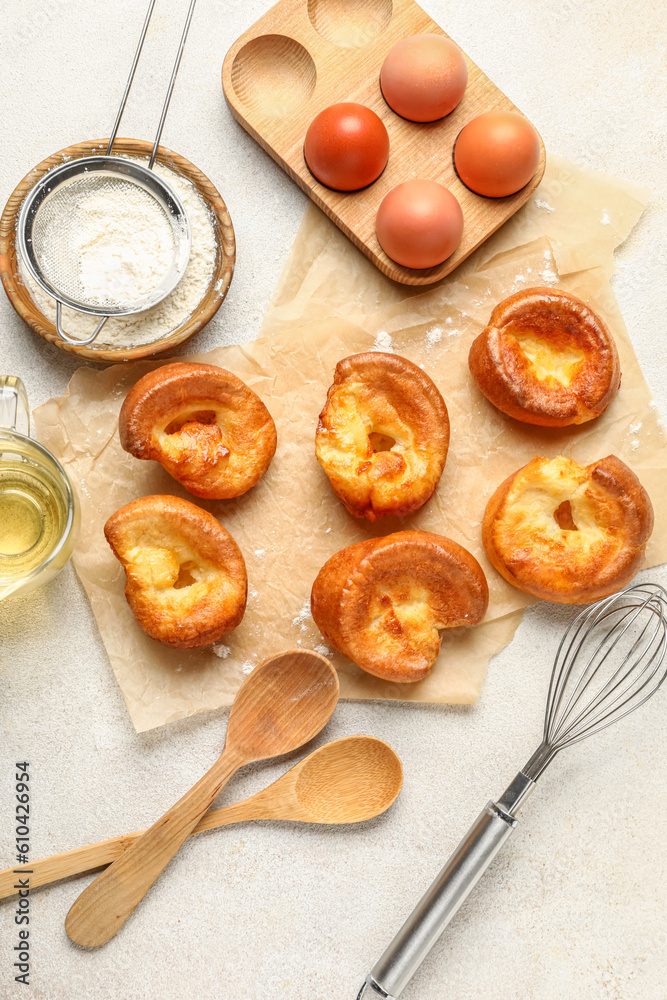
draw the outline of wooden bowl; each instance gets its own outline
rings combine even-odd
[[[182,344],[201,330],[213,317],[224,300],[232,278],[236,251],[234,229],[224,201],[210,180],[187,159],[161,146],[158,150],[157,160],[192,183],[213,214],[217,246],[215,267],[209,286],[202,300],[189,317],[167,335],[150,343],[128,348],[90,345],[82,346],[67,343],[59,337],[54,323],[41,312],[23,281],[19,268],[16,245],[16,222],[23,199],[41,177],[66,159],[105,154],[108,138],[77,143],[54,154],[41,162],[26,175],[11,195],[0,219],[0,276],[10,302],[22,319],[38,334],[65,351],[86,359],[101,362],[127,362],[160,354]],[[149,158],[153,144],[142,140],[121,138],[114,141],[113,154]]]

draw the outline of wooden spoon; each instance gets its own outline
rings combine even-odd
[[[266,788],[241,802],[207,812],[190,835],[239,822],[261,819],[281,820],[323,824],[357,823],[380,815],[394,802],[402,787],[402,766],[399,758],[387,743],[369,736],[350,736],[328,743],[316,750]],[[29,884],[32,889],[112,863],[146,831],[137,831],[32,862]],[[19,875],[11,868],[0,872],[0,899],[16,894]]]
[[[230,713],[224,752],[212,768],[163,816],[87,887],[70,909],[64,925],[71,940],[84,947],[97,947],[112,938],[130,915],[236,770],[247,763],[282,755],[299,747],[319,733],[329,719],[337,702],[339,690],[337,675],[330,662],[316,652],[296,650],[270,657],[257,667],[239,689]]]

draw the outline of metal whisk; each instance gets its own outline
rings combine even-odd
[[[375,997],[396,1000],[518,822],[514,815],[534,787],[540,775],[559,752],[613,724],[646,702],[658,689],[667,675],[667,591],[657,584],[639,584],[587,608],[575,618],[563,636],[555,658],[547,701],[542,742],[497,802],[489,802],[367,978],[356,999]]]

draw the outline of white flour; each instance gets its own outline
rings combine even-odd
[[[189,219],[192,236],[191,256],[183,278],[172,292],[161,303],[146,311],[128,316],[108,319],[93,346],[130,347],[148,343],[168,335],[192,314],[202,299],[210,283],[216,259],[217,242],[211,213],[194,186],[186,179],[163,165],[156,163],[154,169],[179,195]],[[145,235],[136,242],[136,256],[123,273],[116,272],[115,280],[121,292],[147,286],[156,287],[156,274],[167,251],[171,261],[173,244],[167,248],[161,242],[160,233],[164,226],[151,225],[151,207],[143,197],[136,207],[139,216],[136,231]],[[105,225],[100,222],[100,238],[90,241],[88,248],[82,243],[82,276],[102,297],[110,291],[99,279],[99,273],[106,269],[105,258],[113,244],[114,228],[121,220],[114,220],[113,213]],[[94,317],[63,307],[63,328],[69,334],[83,339],[92,332],[99,320]],[[48,319],[55,321],[55,303],[34,281],[20,262],[22,278],[36,304]],[[83,208],[89,217],[86,228],[90,236],[94,216],[99,210],[89,195]],[[122,297],[117,290],[114,297]]]
[[[75,237],[73,249],[79,261],[80,282],[88,299],[98,304],[109,302],[127,304],[143,299],[157,288],[168,272],[174,256],[174,241],[169,221],[161,207],[152,196],[136,185],[127,183],[120,194],[99,189],[84,196],[77,205],[75,217],[76,223],[71,229]]]
[[[393,352],[393,342],[391,337],[386,331],[380,331],[376,336],[375,341],[371,350],[381,352]]]

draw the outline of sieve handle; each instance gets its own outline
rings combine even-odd
[[[191,0],[166,95],[148,167],[152,169],[154,164],[175,83],[194,10],[196,0]],[[107,147],[106,155],[110,157],[132,85],[140,56],[155,4],[155,0],[150,0],[139,40],[123,95]]]
[[[94,341],[102,329],[109,317],[105,316],[97,326],[92,335],[86,339],[74,338],[65,333],[62,327],[62,305],[60,301],[56,299],[56,327],[59,337],[67,343],[74,345],[83,346],[90,344]]]
[[[106,155],[110,156],[112,152],[112,148],[117,134],[134,78],[135,73],[155,4],[155,0],[150,0],[149,5],[141,33],[128,78],[115,121],[107,147]]]
[[[191,0],[185,22],[170,80],[156,135],[151,156],[149,161],[148,168],[152,169],[156,158],[159,144],[167,114],[182,56],[190,25],[194,11],[196,0]]]

